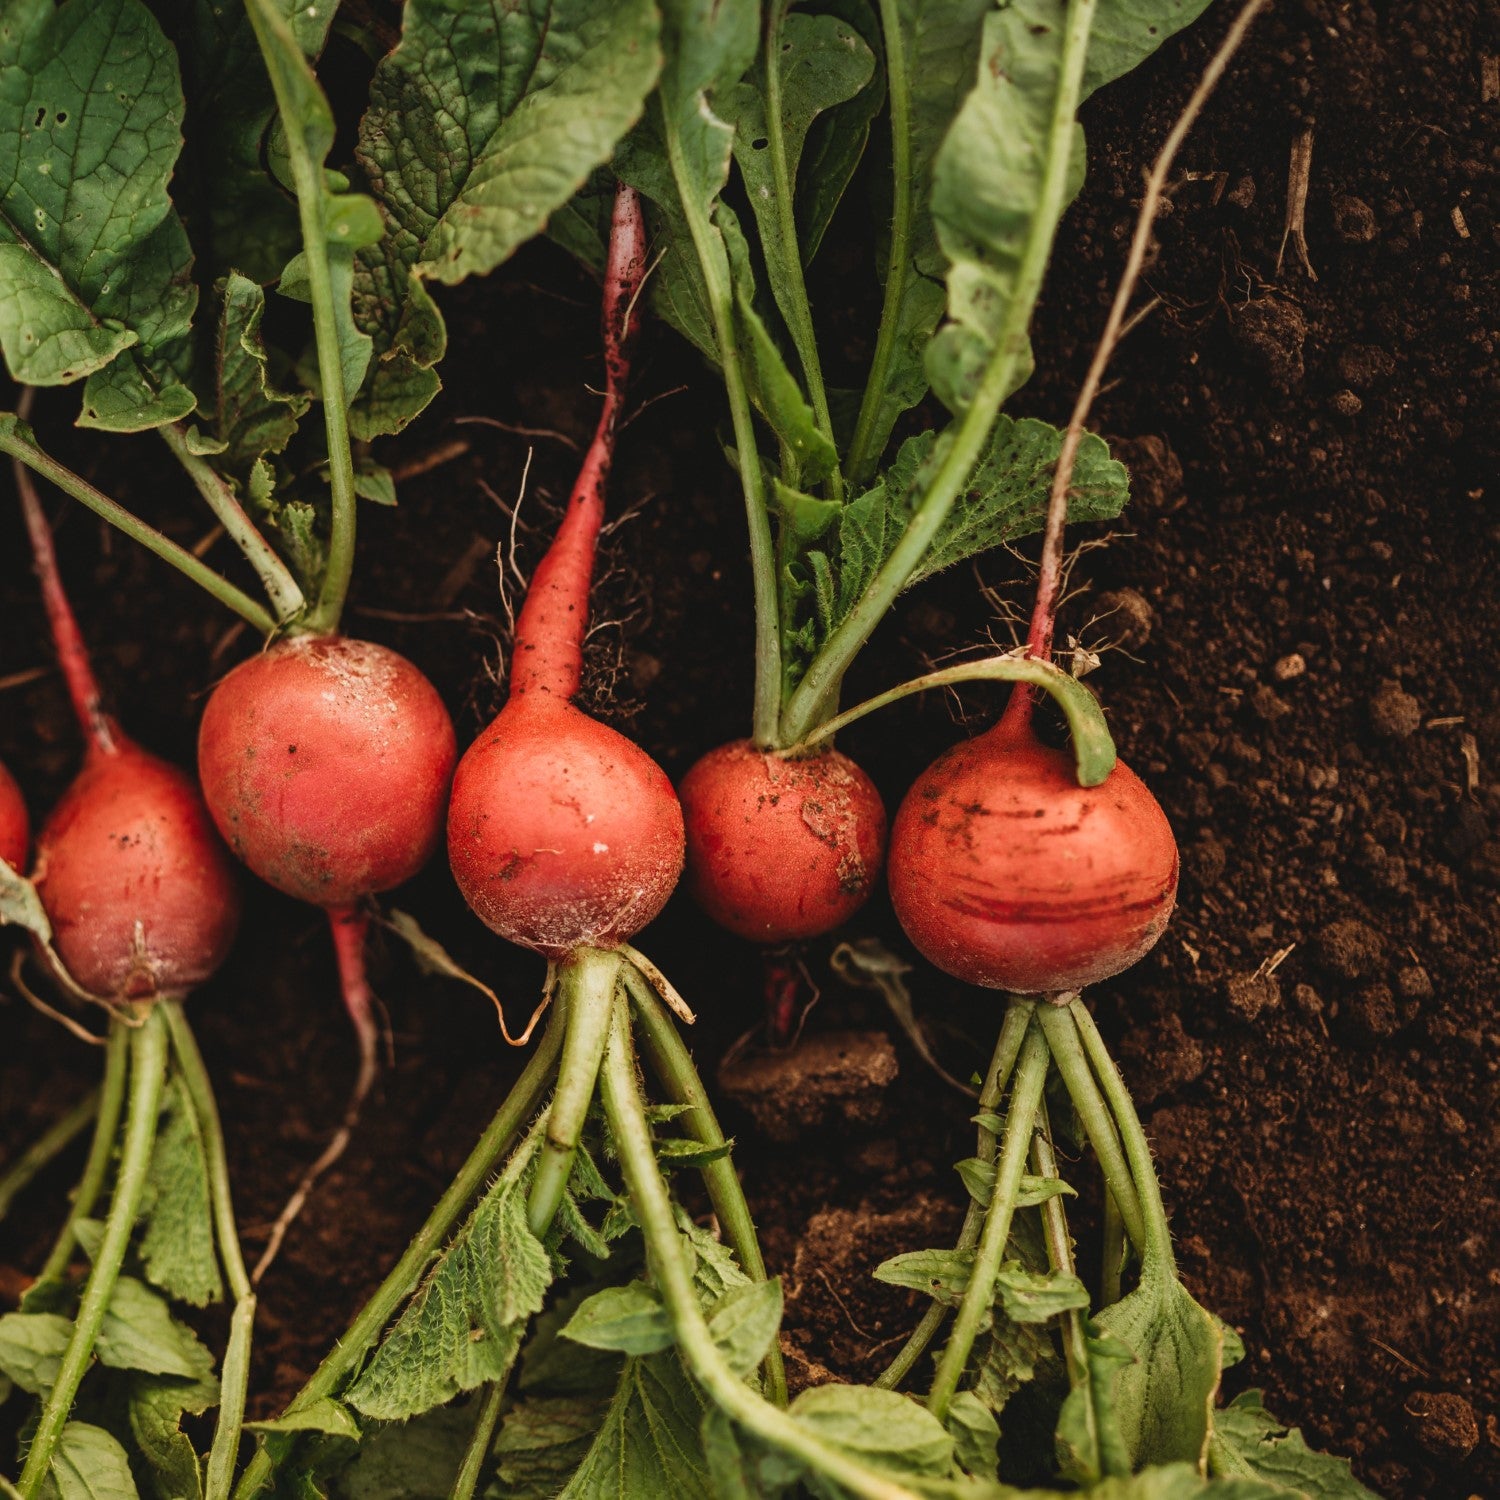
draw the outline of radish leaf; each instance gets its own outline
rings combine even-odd
[[[14,379],[32,385],[64,384],[86,377],[83,424],[130,431],[178,419],[193,408],[183,379],[196,292],[190,277],[192,251],[166,190],[181,146],[183,99],[174,52],[141,0],[72,0],[61,6],[26,0],[11,7],[0,37],[0,71],[9,81],[0,105],[0,348]]]
[[[1255,1478],[1311,1500],[1375,1500],[1374,1493],[1354,1479],[1348,1459],[1309,1449],[1299,1429],[1280,1423],[1263,1407],[1260,1390],[1251,1389],[1238,1396],[1225,1407],[1215,1412],[1209,1450],[1209,1470],[1213,1476]]]
[[[125,1450],[109,1432],[97,1426],[75,1421],[64,1426],[47,1472],[50,1482],[47,1491],[59,1500],[137,1500],[138,1494]]]
[[[549,216],[568,201],[639,117],[660,69],[659,20],[652,0],[558,0],[507,11],[415,0],[405,8],[401,42],[377,67],[356,154],[384,214],[387,234],[359,258],[356,295],[360,325],[376,342],[371,384],[352,414],[356,437],[398,431],[432,399],[441,384],[433,368],[446,343],[441,316],[419,280],[424,276],[450,284],[492,270],[546,225]]]
[[[1219,1384],[1221,1337],[1214,1319],[1187,1293],[1172,1268],[1147,1256],[1140,1285],[1120,1301],[1104,1309],[1095,1320],[1098,1332],[1115,1337],[1133,1353],[1134,1361],[1117,1369],[1111,1397],[1132,1467],[1175,1462],[1202,1465],[1210,1438],[1210,1416]]]
[[[100,1362],[111,1367],[194,1380],[208,1379],[214,1364],[213,1356],[192,1331],[173,1317],[165,1299],[142,1281],[124,1275],[117,1280],[95,1347]]]
[[[589,1347],[638,1356],[653,1354],[670,1347],[673,1341],[671,1321],[660,1297],[642,1282],[632,1282],[622,1286],[605,1288],[586,1299],[560,1331],[558,1336]]]
[[[1066,0],[1017,0],[986,18],[976,78],[933,163],[931,209],[939,244],[949,263],[946,276],[948,321],[929,345],[926,363],[931,386],[952,412],[962,413],[972,400],[1013,297],[1021,261],[1038,210],[1063,46]],[[1136,65],[1205,8],[1209,0],[1102,0],[1091,32],[1080,98]],[[1083,130],[1073,125],[1067,200],[1076,195],[1084,176]],[[1029,357],[1013,387],[1029,376]]]
[[[1084,1346],[1087,1369],[1079,1373],[1060,1409],[1056,1431],[1056,1447],[1061,1471],[1065,1477],[1090,1486],[1106,1476],[1129,1475],[1130,1469],[1129,1455],[1120,1430],[1113,1400],[1114,1380],[1121,1366],[1133,1362],[1131,1350],[1118,1340],[1101,1334],[1091,1322],[1085,1333]]]
[[[57,1313],[45,1312],[14,1312],[0,1316],[0,1371],[22,1390],[38,1395],[50,1389],[56,1380],[61,1360],[71,1336],[72,1320]]]
[[[831,1384],[806,1388],[790,1405],[790,1414],[822,1440],[881,1470],[943,1479],[951,1473],[955,1441],[934,1415],[910,1396],[872,1387]]]
[[[443,1254],[346,1396],[350,1404],[364,1415],[382,1420],[404,1420],[442,1404],[461,1392],[506,1376],[514,1362],[528,1321],[541,1308],[554,1273],[548,1250],[526,1224],[526,1188],[535,1142],[516,1153]]]
[[[222,1299],[223,1291],[216,1253],[206,1153],[197,1118],[186,1097],[180,1081],[174,1077],[168,1083],[163,1101],[163,1115],[154,1146],[142,1212],[144,1224],[138,1246],[146,1279],[174,1298],[201,1307]]]
[[[284,452],[312,398],[304,393],[285,393],[275,388],[270,380],[267,357],[260,330],[265,304],[263,289],[247,277],[231,272],[222,285],[217,341],[216,379],[211,422],[214,434],[221,446],[215,455],[215,468],[243,480],[257,459]]]
[[[180,1428],[183,1414],[201,1415],[219,1401],[219,1383],[211,1377],[190,1381],[161,1377],[137,1375],[130,1382],[127,1404],[131,1433],[150,1470],[150,1478],[160,1500],[198,1500],[202,1492],[201,1468],[193,1442]]]

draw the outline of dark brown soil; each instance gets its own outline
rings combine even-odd
[[[1390,1497],[1500,1494],[1500,1140],[1496,898],[1500,885],[1500,700],[1495,685],[1500,246],[1495,12],[1476,3],[1284,1],[1259,26],[1184,152],[1148,287],[1162,304],[1121,352],[1095,418],[1132,462],[1137,495],[1125,522],[1079,559],[1065,628],[1107,653],[1096,677],[1124,755],[1165,803],[1184,849],[1182,904],[1166,939],[1138,969],[1092,997],[1155,1138],[1189,1285],[1244,1333],[1249,1358],[1234,1374]],[[467,447],[403,483],[397,512],[366,511],[351,626],[407,652],[434,677],[468,739],[496,702],[491,669],[503,630],[491,550],[509,523],[480,485],[513,502],[528,442],[536,446],[519,539],[566,493],[574,452],[559,438],[456,423],[469,414],[580,437],[592,419],[596,312],[587,281],[539,247],[499,277],[446,298],[454,346],[440,403],[385,456],[399,469]],[[971,1152],[968,1104],[928,1071],[872,994],[840,986],[817,944],[804,957],[822,995],[808,1029],[889,1032],[900,1072],[869,1109],[839,1107],[788,1146],[728,1111],[772,1266],[786,1275],[794,1374],[870,1376],[914,1317],[907,1298],[868,1280],[879,1258],[951,1238],[963,1199],[950,1163]],[[637,389],[657,399],[627,431],[615,493],[632,515],[614,534],[593,664],[596,690],[673,773],[748,726],[749,599],[737,498],[716,443],[717,389],[669,333],[649,336]],[[374,960],[397,1051],[365,1128],[300,1225],[266,1285],[254,1379],[257,1410],[289,1395],[405,1243],[517,1070],[481,998],[416,974],[397,943]],[[263,1224],[337,1116],[354,1061],[319,915],[258,890],[232,968],[193,1008],[221,1094],[242,1221]],[[1230,17],[1222,9],[1089,107],[1090,183],[1066,219],[1035,339],[1041,367],[1017,407],[1062,421],[1099,329],[1133,219],[1141,173]],[[247,648],[206,601],[153,561],[69,511],[60,540],[80,611],[123,720],[147,746],[188,761],[201,692]],[[680,896],[643,942],[701,1013],[694,1047],[709,1066],[756,1020],[760,982],[752,949],[710,932]],[[19,1143],[87,1085],[97,1061],[55,1027],[13,1002],[0,1011],[0,1140]],[[963,568],[907,599],[850,682],[852,695],[1007,628]],[[188,541],[207,529],[168,459],[145,438],[105,444],[65,428],[72,395],[43,402],[43,437],[84,471]],[[78,756],[59,683],[51,675],[0,692],[0,752],[40,808],[58,794]],[[438,866],[395,899],[500,990],[517,1017],[532,1006],[542,969],[487,938]],[[891,801],[958,731],[939,700],[906,703],[846,738]],[[983,1066],[999,1017],[995,1004],[919,967],[909,980],[943,1062],[960,1075]],[[14,516],[0,516],[0,678],[50,662]],[[66,1169],[28,1193],[0,1241],[5,1286],[32,1264],[60,1208]],[[1278,270],[1292,141],[1312,130],[1306,272],[1290,244]],[[1004,555],[983,561],[977,579],[1024,607],[1021,569]],[[907,952],[887,907],[877,901],[852,926]],[[830,306],[859,255],[829,249],[823,303]],[[997,706],[979,691],[965,701],[977,723]]]

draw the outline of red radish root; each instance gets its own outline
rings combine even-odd
[[[609,947],[633,935],[661,910],[681,874],[684,852],[683,817],[669,779],[644,750],[570,704],[580,685],[590,582],[635,325],[634,305],[645,271],[645,233],[636,195],[624,187],[617,193],[605,285],[603,318],[607,385],[597,428],[552,545],[534,573],[515,631],[509,702],[459,762],[447,819],[449,858],[455,878],[470,907],[500,936],[553,958],[563,958],[581,946]]]
[[[194,782],[186,773],[131,744],[115,731],[116,750],[93,753],[38,835],[34,882],[53,929],[54,946],[72,978],[89,992],[115,1003],[183,995],[209,979],[228,954],[237,928],[240,904],[232,866],[217,837]]]
[[[4,765],[0,763],[0,859],[18,873],[24,870],[26,858],[30,843],[30,826],[29,813],[19,786]]]
[[[842,752],[823,750],[791,758],[741,740],[710,751],[690,769],[679,788],[687,829],[687,876],[690,892],[713,920],[734,933],[761,943],[776,944],[815,937],[840,926],[866,901],[880,872],[886,837],[886,814],[878,792],[864,772]]]
[[[410,661],[383,646],[342,636],[301,636],[280,643],[231,671],[213,692],[200,725],[198,759],[204,794],[219,829],[236,854],[261,878],[288,895],[325,907],[341,907],[406,881],[426,863],[437,846],[456,749],[451,721],[435,688]]]
[[[17,463],[16,480],[53,640],[75,714],[88,745],[84,766],[39,833],[33,882],[53,930],[54,948],[76,984],[112,1004],[183,995],[207,980],[226,958],[238,926],[240,898],[232,866],[213,829],[198,788],[186,773],[145,751],[124,736],[105,712],[86,646],[62,584],[51,533],[29,473]]]
[[[897,916],[916,947],[939,968],[974,985],[1028,994],[1078,990],[1118,973],[1141,958],[1159,939],[1173,909],[1178,879],[1178,850],[1165,815],[1145,785],[1121,762],[1100,786],[1080,787],[1072,754],[1040,745],[1020,715],[1008,713],[993,730],[943,754],[913,785],[898,811],[892,833],[888,881]]]

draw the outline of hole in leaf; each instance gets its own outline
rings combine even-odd
[[[56,118],[57,125],[65,125],[68,119],[68,115],[66,111],[58,111]]]
[[[752,149],[759,151],[767,148],[768,144],[768,138],[763,136],[753,139],[751,143]]]
[[[34,120],[34,126],[41,126],[45,120],[46,112],[46,106],[38,107]]]

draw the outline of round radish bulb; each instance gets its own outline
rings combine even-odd
[[[239,921],[240,900],[232,866],[212,826],[198,789],[189,775],[117,736],[115,752],[93,754],[44,825],[38,837],[34,883],[53,930],[53,946],[73,979],[91,993],[116,1002],[182,995],[206,981],[226,958]]]
[[[550,694],[528,693],[513,699],[461,759],[454,780],[448,816],[448,849],[453,874],[468,904],[492,930],[509,940],[555,959],[582,945],[608,947],[632,936],[659,914],[679,879],[685,854],[682,811],[667,775],[644,751],[618,733]]]
[[[903,801],[893,826],[888,881],[897,916],[914,945],[939,968],[974,985],[1026,994],[1076,990],[1104,980],[1133,964],[1157,942],[1172,912],[1178,881],[1178,849],[1165,815],[1147,787],[1121,762],[1100,786],[1080,787],[1071,753],[1039,745],[1027,729],[1014,730],[1003,721],[996,729],[946,753],[919,778]]]
[[[0,859],[17,872],[23,872],[30,840],[29,814],[19,786],[4,765],[0,763]]]
[[[342,636],[302,636],[286,640],[235,668],[215,689],[202,719],[197,757],[205,798],[221,833],[237,855],[261,878],[288,895],[325,907],[341,906],[400,884],[421,869],[437,847],[457,748],[450,719],[436,689],[410,661],[383,646]]]
[[[816,937],[839,926],[866,901],[880,872],[886,840],[886,813],[878,792],[864,772],[843,753],[830,749],[792,758],[738,740],[709,752],[691,768],[679,787],[687,830],[687,878],[690,891],[712,920],[736,934],[769,945]]]

